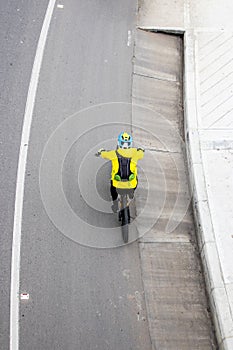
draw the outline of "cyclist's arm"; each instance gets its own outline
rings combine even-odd
[[[111,160],[116,157],[115,151],[113,150],[108,151],[104,150],[100,152],[100,154],[102,158]]]
[[[142,148],[137,148],[137,159],[139,160],[143,158],[144,157],[144,153],[146,151]]]

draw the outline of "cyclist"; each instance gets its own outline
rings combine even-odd
[[[137,161],[143,158],[144,154],[144,148],[133,148],[132,146],[133,140],[131,135],[126,132],[122,132],[118,137],[118,142],[116,150],[111,150],[107,151],[103,149],[100,149],[97,154],[97,156],[100,156],[105,159],[111,160],[112,164],[111,183],[110,191],[111,193],[113,203],[112,208],[113,212],[117,212],[118,207],[117,198],[118,197],[117,188],[133,189],[132,190],[131,198],[133,198],[134,190],[136,189],[138,181],[137,176]]]

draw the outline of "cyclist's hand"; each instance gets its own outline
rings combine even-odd
[[[94,155],[98,157],[102,154],[100,153],[106,150],[102,148],[101,149],[100,148],[96,154]]]
[[[138,146],[137,151],[141,151],[140,150],[144,152],[145,152],[145,149],[141,147],[139,147]]]

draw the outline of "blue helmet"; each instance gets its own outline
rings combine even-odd
[[[122,132],[118,137],[118,147],[120,148],[124,148],[126,149],[132,147],[132,144],[133,140],[131,135],[125,132]]]

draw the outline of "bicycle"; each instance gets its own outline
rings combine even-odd
[[[134,194],[134,189],[120,188],[116,188],[118,195],[117,202],[118,200],[118,220],[121,221],[122,236],[124,243],[128,243],[129,230],[130,218],[130,211],[129,206],[130,202],[133,198]],[[100,152],[99,151],[95,154],[96,158],[100,156]],[[124,182],[129,180],[127,180],[121,179],[120,181]]]

